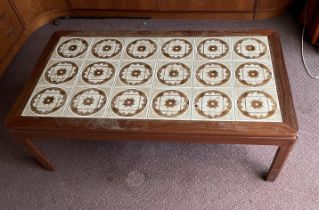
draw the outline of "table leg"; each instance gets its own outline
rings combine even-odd
[[[290,142],[292,143],[289,143],[282,145],[279,146],[276,153],[267,175],[266,180],[269,181],[275,181],[279,174],[290,152],[293,147],[294,143],[294,141]]]
[[[18,142],[21,142],[27,150],[35,159],[43,168],[50,171],[54,171],[54,167],[53,166],[50,162],[46,157],[42,151],[35,145],[33,144],[31,139],[22,139]]]

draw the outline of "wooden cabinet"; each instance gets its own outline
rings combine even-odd
[[[207,0],[207,10],[212,11],[253,11],[254,7],[255,0]]]
[[[282,14],[283,12],[287,10],[287,8],[291,3],[294,0],[259,0],[255,2],[257,3],[255,13],[255,19],[260,19],[269,18],[278,15]]]
[[[0,61],[3,61],[2,60],[18,38],[22,32],[23,30],[23,26],[19,20],[16,14],[8,0],[1,0],[0,3]]]
[[[112,4],[113,9],[122,10],[156,10],[156,0],[133,0],[135,1],[129,0],[113,0],[113,6]]]
[[[206,0],[158,0],[158,9],[164,11],[205,11],[206,9]]]
[[[32,24],[35,19],[41,15],[46,12],[51,12],[68,8],[68,5],[66,0],[12,0],[22,18],[26,25],[31,24]]]
[[[112,9],[112,0],[78,0],[70,0],[70,1],[72,8],[77,9]]]

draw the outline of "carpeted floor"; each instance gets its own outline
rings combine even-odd
[[[288,209],[319,209],[319,155],[318,151],[319,121],[319,82],[309,78],[303,68],[300,55],[300,30],[288,14],[274,19],[249,22],[230,22],[210,21],[117,19],[72,19],[64,21],[58,26],[46,25],[32,35],[16,57],[7,71],[0,80],[0,132],[0,209],[148,209]],[[16,145],[11,142],[9,134],[3,124],[5,118],[19,92],[28,78],[40,54],[53,32],[60,30],[93,30],[97,31],[140,30],[176,30],[257,29],[274,29],[280,32],[291,85],[300,126],[299,139],[277,181],[272,183],[263,181],[260,177],[269,167],[275,151],[274,147],[260,146],[214,145],[137,142],[103,142],[71,141],[40,141],[39,144],[56,166],[54,173],[43,170],[23,153]],[[305,51],[310,65],[319,73],[319,57],[317,52],[307,45]]]

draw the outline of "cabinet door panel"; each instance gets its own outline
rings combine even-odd
[[[267,9],[272,9],[281,8],[288,5],[293,0],[259,0],[258,8],[256,9],[262,9],[260,10]]]
[[[113,0],[113,9],[126,10],[156,10],[156,0]]]
[[[69,6],[67,6],[67,1],[65,0],[12,0],[19,13],[22,17],[26,25],[32,24],[36,17],[37,17],[45,12],[61,9],[65,9]]]
[[[207,10],[212,11],[253,11],[254,7],[254,4],[255,0],[207,0]]]
[[[15,12],[12,8],[10,4],[7,0],[4,0],[0,1],[0,60],[2,60],[7,53],[14,44],[15,42],[23,31],[23,27],[17,16]]]
[[[72,8],[77,9],[112,9],[112,0],[78,0],[70,0],[72,7]]]
[[[206,0],[158,0],[158,4],[159,10],[166,11],[205,11],[206,9]]]

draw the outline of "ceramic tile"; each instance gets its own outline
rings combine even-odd
[[[123,55],[123,60],[130,60],[128,61],[137,60],[156,60],[157,58],[157,52],[158,52],[160,48],[159,43],[159,38],[157,37],[133,37],[131,38],[126,38],[126,44],[125,49]]]
[[[107,107],[107,103],[109,102],[110,98],[110,94],[111,88],[93,87],[89,87],[85,86],[83,87],[76,87],[73,91],[68,100],[65,110],[61,116],[65,117],[82,118],[99,118],[103,117]]]
[[[22,116],[68,117],[77,118],[113,118],[168,120],[234,121],[248,121],[277,122],[282,121],[280,109],[276,92],[275,76],[270,54],[267,36],[238,36],[234,37],[222,36],[220,37],[75,37],[62,37],[47,64],[30,99],[23,112]]]
[[[69,59],[67,60],[50,60],[46,66],[38,82],[39,85],[50,85],[69,86],[73,86],[77,78],[81,68],[83,62],[80,60],[75,60]]]
[[[231,87],[233,82],[233,76],[232,63],[228,61],[229,62],[223,61],[225,62],[215,61],[203,61],[199,62],[195,62],[195,66],[193,74],[193,87],[206,87],[208,88]]]
[[[280,122],[282,121],[280,108],[276,91],[275,89],[256,89],[250,90],[240,89],[236,89],[235,92],[236,105],[235,112],[235,117],[236,121],[251,121],[274,122]]]
[[[250,61],[246,62],[234,62],[234,74],[235,80],[234,87],[245,88],[253,88],[257,87],[266,88],[276,88],[275,81],[275,76],[273,71],[272,64],[268,62],[253,61],[254,62]]]
[[[209,61],[214,60],[230,60],[232,59],[231,55],[232,51],[231,46],[231,38],[229,37],[197,37],[195,40],[194,50],[195,52],[195,60],[204,60]]]
[[[250,36],[248,37],[244,36],[241,36],[237,37],[232,37],[232,41],[233,59],[236,60],[250,60],[254,59],[263,60],[271,60],[270,52],[269,48],[268,39],[266,36]]]
[[[150,99],[149,94],[150,96],[150,90],[146,88],[135,87],[129,86],[130,87],[118,88],[114,88],[113,91],[109,107],[107,111],[106,118],[121,118],[142,119],[146,119],[147,117],[148,108]]]
[[[182,62],[174,61],[172,62],[158,62],[157,64],[157,68],[155,76],[154,74],[154,79],[153,86],[157,88],[165,88],[186,87],[191,87],[192,85],[193,63],[194,62],[188,61]]]
[[[35,116],[52,117],[56,117],[60,115],[62,113],[67,101],[67,99],[71,91],[71,88],[52,86],[37,86],[34,90],[28,101],[28,102],[23,112],[22,111],[22,116]]]
[[[193,60],[194,48],[195,48],[194,43],[194,38],[192,37],[166,37],[160,39],[160,44],[161,42],[158,58],[160,60],[165,60],[169,59],[177,61],[192,60]]]
[[[87,59],[93,59],[95,60],[100,59],[104,61],[115,60],[120,60],[122,55],[125,50],[125,38],[121,37],[98,37],[93,40],[92,45],[88,53],[88,55]]]
[[[52,58],[57,59],[75,59],[73,60],[80,59],[85,59],[88,52],[90,48],[91,43],[93,39],[92,37],[61,37],[52,55]]]
[[[120,66],[120,67],[116,76],[116,82],[115,86],[119,87],[122,86],[135,86],[137,87],[146,86],[150,87],[152,83],[153,78],[155,71],[155,62],[153,61],[141,60],[142,61],[137,60],[139,61],[127,62],[123,62]]]
[[[115,79],[118,71],[119,61],[107,60],[109,61],[99,60],[91,60],[84,63],[78,77],[79,77],[78,82],[77,80],[76,86],[87,85],[88,87],[96,85],[102,85],[100,86],[110,87],[112,86]]]
[[[200,120],[223,121],[234,121],[235,117],[234,116],[234,105],[232,89],[228,88],[221,89],[217,89],[209,88],[211,89],[203,88],[197,88],[193,90],[193,98],[191,106],[192,106],[192,113],[191,120]]]
[[[152,89],[151,94],[151,98],[152,100],[150,104],[148,119],[152,119],[173,120],[190,120],[191,112],[191,100],[192,102],[191,93],[191,88],[172,88],[170,89]]]

